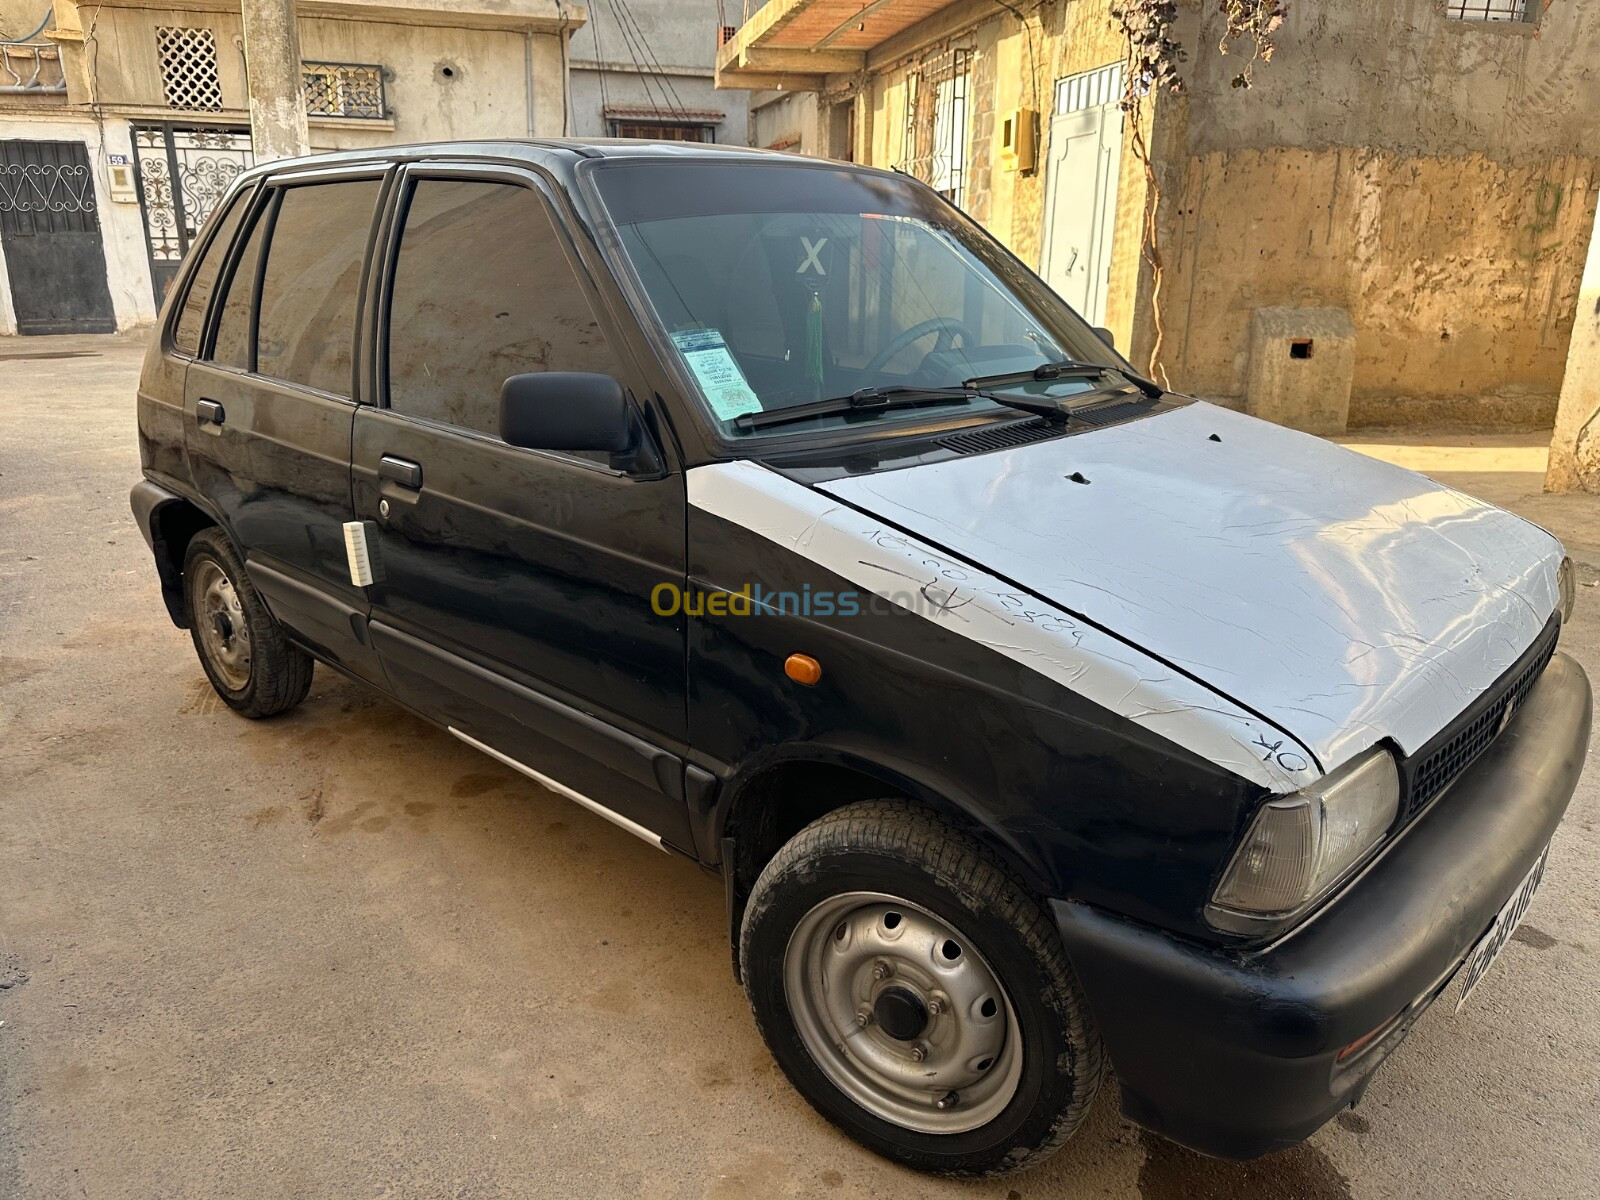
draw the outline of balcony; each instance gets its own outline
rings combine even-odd
[[[716,86],[729,88],[803,90],[821,90],[830,75],[853,74],[893,55],[898,37],[952,6],[955,0],[767,0],[720,46],[716,61]]]

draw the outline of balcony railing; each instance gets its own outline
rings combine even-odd
[[[359,119],[380,120],[387,117],[383,66],[372,64],[302,62],[303,79],[308,115]]]
[[[0,43],[0,95],[64,95],[68,90],[61,67],[59,47],[48,44],[20,43]]]

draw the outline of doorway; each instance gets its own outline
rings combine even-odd
[[[190,245],[235,178],[254,163],[249,130],[214,126],[189,127],[165,123],[132,126],[135,172],[156,304],[160,307]]]
[[[106,262],[93,180],[85,142],[5,140],[0,141],[0,246],[6,259],[18,334],[114,333],[116,324],[107,281]]]
[[[1122,143],[1123,114],[1119,107],[1122,90],[1122,65],[1114,64],[1057,81],[1046,172],[1045,224],[1041,274],[1047,283],[1091,325],[1105,325]]]

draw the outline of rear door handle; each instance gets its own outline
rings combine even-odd
[[[196,415],[200,424],[222,425],[225,420],[225,411],[221,403],[208,399],[199,399],[196,405]]]
[[[380,459],[378,473],[380,477],[411,489],[421,489],[423,482],[423,474],[421,465],[413,461],[385,454]]]

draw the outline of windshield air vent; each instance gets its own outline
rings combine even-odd
[[[1042,419],[1024,421],[949,435],[936,439],[938,445],[961,454],[982,453],[1048,439],[1065,432],[1064,427]]]
[[[1098,427],[1128,421],[1147,414],[1155,410],[1157,401],[1127,401],[1123,400],[1105,403],[1074,410],[1071,415],[1074,421]]]

